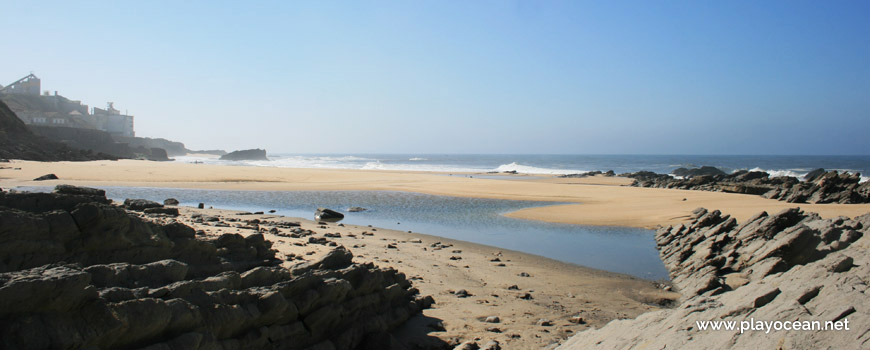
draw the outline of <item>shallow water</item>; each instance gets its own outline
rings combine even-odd
[[[647,279],[668,279],[667,272],[658,255],[651,230],[621,227],[606,227],[558,224],[509,218],[501,215],[522,208],[559,204],[550,202],[522,201],[438,196],[404,192],[374,191],[233,191],[150,188],[103,187],[107,192],[107,197],[120,202],[127,198],[142,198],[160,202],[169,197],[178,199],[182,205],[194,207],[200,203],[217,208],[250,211],[276,210],[279,215],[312,219],[315,209],[324,206],[346,214],[343,223],[417,232],[504,248],[538,255],[574,264],[610,271],[628,274]],[[346,210],[353,206],[365,207],[367,211],[351,213]],[[21,188],[21,190],[48,191],[52,188]]]

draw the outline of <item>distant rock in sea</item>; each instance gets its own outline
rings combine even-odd
[[[251,149],[247,150],[238,150],[221,156],[219,160],[269,160],[266,154],[266,150],[262,149]]]

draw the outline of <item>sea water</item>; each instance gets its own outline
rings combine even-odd
[[[726,172],[741,170],[767,171],[774,176],[786,175],[800,177],[817,168],[863,174],[865,182],[870,171],[870,156],[809,156],[789,155],[785,156],[741,155],[516,155],[476,155],[408,154],[297,154],[270,153],[267,161],[223,161],[213,158],[180,156],[174,158],[179,162],[199,162],[230,165],[248,165],[274,167],[420,171],[451,172],[498,172],[515,171],[521,174],[572,174],[590,171],[603,171],[612,170],[618,173],[634,172],[643,170],[666,174],[680,167],[690,168],[704,166],[714,166]]]
[[[560,224],[509,218],[502,215],[519,209],[559,204],[551,202],[523,201],[440,196],[403,192],[381,191],[243,191],[118,187],[100,187],[107,191],[107,197],[120,202],[127,198],[140,198],[161,202],[168,198],[176,198],[185,206],[195,206],[201,203],[218,208],[253,212],[275,210],[278,215],[312,219],[317,207],[326,207],[345,213],[344,224],[367,225],[405,231],[410,231],[477,243],[538,255],[573,264],[655,280],[668,279],[667,272],[658,255],[652,230],[623,227],[607,227]],[[18,190],[51,191],[50,187],[26,187]],[[368,209],[361,212],[348,212],[347,208],[358,206]]]

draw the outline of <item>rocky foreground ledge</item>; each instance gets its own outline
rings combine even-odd
[[[389,331],[432,304],[432,297],[422,297],[401,272],[352,262],[352,254],[340,246],[321,260],[299,264],[291,269],[283,268],[263,235],[224,234],[214,240],[198,237],[194,229],[180,223],[156,224],[109,203],[104,191],[60,185],[53,193],[0,193],[0,349],[62,349],[85,348],[116,349],[324,349],[389,348]]]
[[[720,212],[697,209],[692,224],[671,226],[657,231],[656,238],[662,259],[669,270],[675,287],[682,293],[681,303],[674,309],[651,312],[630,320],[616,320],[599,329],[582,332],[568,340],[560,349],[582,349],[593,348],[616,349],[642,348],[647,349],[713,348],[778,349],[813,349],[826,348],[849,349],[870,348],[870,299],[867,294],[870,275],[870,238],[866,237],[870,229],[870,214],[854,218],[822,219],[818,216],[791,209],[772,216],[762,213],[742,224]],[[745,330],[740,332],[740,324],[758,326],[757,321],[799,321],[841,322],[848,320],[849,330]],[[723,320],[737,322],[734,330],[702,330],[697,322]]]

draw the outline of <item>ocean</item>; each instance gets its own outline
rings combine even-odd
[[[811,156],[705,155],[466,155],[420,154],[277,154],[269,154],[269,161],[222,161],[212,158],[182,156],[174,158],[179,162],[198,162],[232,165],[247,165],[277,167],[423,171],[467,173],[515,171],[522,174],[538,175],[571,174],[592,171],[603,171],[612,170],[618,173],[634,172],[644,170],[659,173],[668,173],[677,168],[686,167],[714,166],[726,172],[741,170],[763,170],[775,176],[786,175],[800,177],[817,168],[861,173],[865,182],[870,168],[870,156]]]

